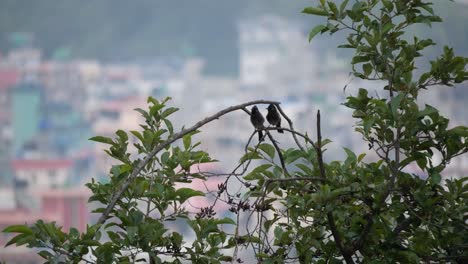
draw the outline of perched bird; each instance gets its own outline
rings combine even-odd
[[[258,109],[257,106],[253,106],[251,112],[250,120],[253,125],[258,131],[259,142],[260,141],[262,141],[263,137],[262,129],[264,128],[264,122],[265,120],[263,116]]]
[[[266,116],[267,121],[272,125],[277,127],[278,128],[282,127],[281,126],[281,118],[275,106],[276,105],[271,104],[267,107],[268,111],[268,112]],[[285,132],[281,129],[276,130],[280,133],[284,133]]]

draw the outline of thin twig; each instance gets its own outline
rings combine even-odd
[[[281,152],[281,150],[276,142],[269,131],[265,131],[267,136],[268,136],[270,140],[275,148],[278,154],[279,159],[283,170],[283,172],[286,176],[290,176],[290,175],[286,167],[283,156]]]
[[[290,118],[286,115],[279,104],[276,104],[276,106],[278,110],[280,113],[288,123],[290,130],[287,131],[295,131],[294,126],[293,128],[293,123]],[[296,133],[293,133],[293,137],[298,147],[303,151],[305,151],[304,147],[300,144],[296,136]]]

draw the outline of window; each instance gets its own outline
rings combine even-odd
[[[36,185],[37,183],[37,174],[33,173],[31,173],[31,182],[32,184],[30,185]]]
[[[49,184],[53,187],[57,185],[57,172],[54,170],[50,170],[48,174],[49,182]]]

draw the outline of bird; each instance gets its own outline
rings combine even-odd
[[[265,128],[264,127],[264,122],[265,120],[263,116],[259,110],[258,110],[257,106],[253,106],[251,112],[250,120],[252,124],[258,132],[259,141],[262,141],[263,139],[263,134],[261,129]]]
[[[268,112],[266,116],[267,121],[272,125],[278,127],[276,128],[280,128],[281,126],[281,118],[274,104],[270,104],[268,107],[267,106]],[[278,133],[283,133],[285,132],[281,129],[277,129]]]

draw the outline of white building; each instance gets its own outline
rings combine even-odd
[[[70,177],[73,164],[72,160],[65,159],[49,160],[43,159],[39,160],[27,159],[22,160],[12,160],[12,167],[18,180],[27,184],[26,188],[30,191],[35,191],[54,188],[62,187],[66,184]]]
[[[277,16],[266,15],[239,23],[240,77],[241,87],[249,89],[254,89],[261,94],[269,95],[273,94],[277,97],[284,97],[292,94],[290,93],[299,94],[312,83],[316,76],[318,63],[305,34],[301,29],[301,25]]]

